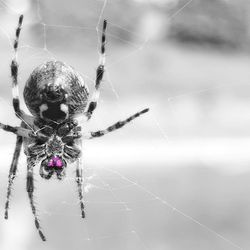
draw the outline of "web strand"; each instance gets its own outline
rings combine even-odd
[[[112,169],[102,168],[105,170],[113,173],[119,176],[123,179],[136,186],[140,189],[147,193],[153,197],[164,205],[170,208],[175,212],[186,218],[191,221],[208,231],[224,241],[238,249],[244,250],[243,249],[243,248],[223,236],[207,226],[203,224],[194,218],[189,215],[188,215],[165,200],[161,198],[146,188],[137,183],[133,181],[129,178],[123,175],[117,171]]]
[[[135,226],[135,225],[132,224],[131,220],[130,215],[129,213],[133,211],[132,210],[127,204],[127,203],[121,201],[114,192],[111,186],[98,175],[98,177],[103,184],[103,185],[107,187],[109,191],[112,195],[115,200],[120,203],[124,207],[125,211],[128,211],[128,216],[130,222],[131,232],[131,233],[135,234],[137,238],[138,238],[142,245],[143,245],[144,249],[148,250],[148,248],[140,237],[137,231],[138,231]]]

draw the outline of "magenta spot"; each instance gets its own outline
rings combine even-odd
[[[63,166],[63,162],[61,158],[57,156],[54,156],[49,160],[48,165],[50,167],[57,167],[61,168]]]
[[[48,163],[49,168],[50,167],[53,167],[53,160],[51,158]]]
[[[62,167],[63,165],[62,160],[60,159],[56,161],[56,166],[58,167]]]

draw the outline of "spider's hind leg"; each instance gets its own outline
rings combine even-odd
[[[11,166],[9,172],[8,182],[7,195],[5,206],[5,219],[8,219],[8,215],[9,203],[10,198],[12,189],[12,185],[16,176],[17,167],[20,154],[22,143],[23,140],[21,136],[17,136],[16,145],[12,161]]]
[[[77,161],[76,178],[77,186],[78,190],[78,194],[80,202],[81,214],[82,218],[85,218],[84,206],[83,201],[83,178],[81,164],[81,159],[78,159]]]
[[[32,211],[33,214],[35,218],[35,225],[38,231],[40,236],[43,241],[46,241],[46,239],[41,229],[41,228],[37,214],[36,205],[35,207],[33,194],[34,190],[34,184],[33,169],[35,161],[34,160],[29,158],[28,160],[27,179],[27,184],[26,188],[28,193],[28,196],[29,198]]]
[[[99,59],[99,65],[96,71],[96,75],[95,88],[94,92],[87,108],[87,112],[85,114],[89,120],[91,117],[93,112],[96,108],[100,93],[100,85],[102,81],[104,73],[105,67],[104,69],[105,63],[105,52],[106,36],[107,22],[108,21],[104,20],[103,25],[101,41],[101,51]]]

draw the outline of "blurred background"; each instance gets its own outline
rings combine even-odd
[[[39,165],[35,171],[35,197],[41,223],[48,242],[41,242],[35,227],[25,188],[26,169],[25,156],[21,156],[18,175],[14,185],[8,222],[3,219],[8,173],[15,143],[14,135],[0,131],[0,155],[1,159],[0,180],[0,250],[27,250],[31,249],[52,250],[80,249],[91,250],[145,250],[214,249],[250,249],[250,173],[249,169],[250,161],[250,87],[249,83],[250,73],[250,3],[246,0],[115,0],[0,0],[0,52],[1,56],[0,85],[0,121],[12,125],[20,124],[11,107],[11,93],[10,64],[13,54],[12,45],[19,15],[24,14],[24,23],[20,39],[18,58],[20,65],[20,94],[27,78],[35,67],[47,60],[59,60],[71,65],[83,75],[91,92],[94,86],[95,70],[98,64],[100,29],[104,18],[108,19],[107,44],[107,66],[98,108],[90,122],[86,126],[86,131],[102,129],[146,107],[151,111],[120,130],[99,139],[85,142],[83,151],[85,200],[87,218],[81,220],[75,181],[75,166],[68,166],[67,177],[62,183],[55,180],[45,181],[38,175]]]

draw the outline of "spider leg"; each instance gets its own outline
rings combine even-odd
[[[35,207],[33,194],[34,190],[34,184],[33,169],[35,161],[33,159],[29,158],[28,157],[27,175],[27,184],[26,188],[27,190],[30,203],[33,215],[34,215],[35,221],[35,225],[38,231],[40,236],[43,241],[46,241],[46,239],[42,231],[41,232],[41,227],[38,219],[36,207]]]
[[[94,110],[96,109],[100,93],[100,85],[102,81],[105,69],[104,70],[105,62],[105,50],[106,36],[107,22],[108,21],[104,20],[103,25],[101,43],[101,51],[99,59],[99,65],[96,71],[96,75],[95,88],[94,92],[90,101],[87,108],[87,112],[85,114],[87,117],[87,119],[90,119]]]
[[[20,34],[23,20],[23,16],[22,14],[19,18],[18,26],[16,30],[16,35],[15,40],[13,45],[14,51],[14,55],[11,64],[11,70],[12,84],[12,88],[13,106],[14,110],[17,117],[22,120],[26,122],[31,122],[31,116],[27,115],[24,111],[23,112],[20,108],[19,92],[18,87],[18,70],[17,55],[17,51],[18,47],[19,39]]]
[[[15,127],[8,125],[7,125],[0,123],[0,129],[2,129],[8,132],[11,132],[19,136],[21,136],[27,138],[32,138],[41,139],[47,141],[48,137],[39,132],[35,132],[26,128],[22,127]]]
[[[80,202],[81,214],[82,218],[85,218],[84,206],[83,201],[83,177],[81,164],[81,160],[77,160],[76,177],[76,181],[78,190],[78,194]]]
[[[8,216],[9,202],[12,189],[12,185],[16,176],[17,167],[20,154],[22,143],[23,140],[21,136],[17,136],[16,143],[16,145],[12,161],[11,166],[9,172],[8,180],[7,197],[5,205],[5,219],[8,219]]]
[[[122,127],[136,118],[145,113],[149,111],[149,109],[148,108],[136,113],[125,120],[116,122],[116,123],[103,130],[96,131],[94,132],[90,132],[83,134],[83,138],[90,139],[103,136],[104,135],[111,132],[121,128]]]
[[[15,127],[8,125],[7,125],[0,123],[0,129],[2,129],[8,132],[11,132],[19,136],[20,136],[28,138],[32,138],[36,136],[34,135],[32,131],[22,127]]]

